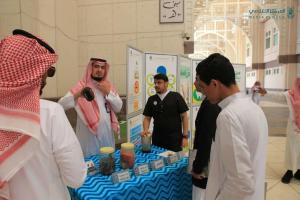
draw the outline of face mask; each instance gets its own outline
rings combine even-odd
[[[95,77],[91,75],[91,78],[94,80],[99,82],[100,81],[104,78],[102,77]]]

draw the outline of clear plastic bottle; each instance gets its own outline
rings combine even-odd
[[[121,144],[120,161],[121,167],[124,169],[133,168],[135,162],[135,158],[134,145],[133,143],[125,143]]]
[[[115,163],[114,148],[110,147],[103,147],[101,148],[100,149],[100,155],[99,159],[100,167],[100,173],[104,175],[110,175],[114,172],[115,168]]]
[[[141,136],[142,152],[147,153],[151,152],[151,134],[148,134]]]

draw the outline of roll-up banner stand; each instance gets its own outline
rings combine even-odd
[[[189,108],[189,111],[187,112],[188,116],[188,126],[189,124],[188,130],[189,138],[188,140],[189,144],[189,148],[190,148],[193,142],[192,137],[192,109],[191,111],[192,107],[191,108],[192,102],[192,87],[193,89],[192,80],[192,61],[190,58],[180,55],[178,57],[178,65],[177,78],[178,76],[177,83],[177,90],[182,96],[187,104]]]
[[[146,78],[146,92],[145,103],[149,97],[155,94],[156,94],[154,87],[154,80],[153,76],[158,73],[160,73],[164,74],[168,76],[169,82],[168,89],[172,91],[176,91],[177,90],[177,86],[176,82],[177,78],[177,56],[175,55],[164,54],[150,53],[145,53]]]
[[[145,90],[145,102],[147,102],[148,98],[153,95],[156,94],[154,87],[154,75],[158,73],[166,74],[167,75],[169,80],[168,89],[172,91],[176,91],[177,89],[177,55],[164,54],[152,53],[148,52],[150,53],[145,53],[145,63],[146,71],[145,75],[146,79]],[[150,128],[149,126],[149,131],[152,132],[153,128],[153,119],[151,119]]]
[[[145,104],[145,86],[144,88],[145,82],[145,53],[133,47],[127,46],[127,93],[126,97],[127,99],[126,104],[127,102],[126,109],[126,127],[125,129],[127,133],[127,141],[137,144],[141,143],[140,142],[140,133],[142,130],[142,122],[143,118],[142,113]]]

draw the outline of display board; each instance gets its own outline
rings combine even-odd
[[[127,138],[128,142],[130,142],[135,144],[139,144],[141,143],[140,134],[141,133],[143,129],[142,124],[143,120],[143,116],[144,115],[140,114],[133,117],[131,117],[127,119]]]
[[[238,85],[241,92],[246,92],[246,65],[244,64],[233,64],[234,69],[235,73],[235,77],[237,85]]]
[[[191,103],[192,85],[192,63],[191,59],[182,56],[178,56],[178,77],[177,84],[178,86],[177,91],[181,94],[188,105],[192,104]]]
[[[202,94],[198,92],[197,91],[194,84],[193,84],[196,79],[196,68],[199,62],[201,62],[201,60],[192,60],[192,84],[191,82],[192,86],[192,105],[200,105],[200,104],[202,100]]]
[[[134,113],[142,110],[144,106],[144,91],[145,89],[143,80],[144,81],[145,80],[144,75],[145,64],[144,59],[144,54],[143,52],[128,46],[127,49],[127,113],[128,115],[132,115]]]
[[[147,101],[148,97],[153,95],[156,93],[154,87],[154,80],[153,76],[158,73],[166,74],[168,76],[169,80],[169,85],[168,89],[172,91],[176,91],[177,87],[176,83],[177,73],[177,56],[175,55],[159,54],[150,53],[146,53],[145,56],[146,77],[146,87],[145,92],[146,90],[146,95],[145,100]]]

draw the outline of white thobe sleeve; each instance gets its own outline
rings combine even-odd
[[[245,199],[254,193],[255,181],[254,172],[251,166],[251,161],[249,149],[246,141],[245,134],[239,121],[235,116],[232,116],[227,113],[227,114],[220,115],[217,121],[217,126],[219,131],[217,132],[219,139],[219,148],[220,157],[222,161],[225,172],[225,180],[217,198],[217,200],[243,200]]]
[[[55,159],[59,169],[62,179],[66,185],[75,188],[80,187],[83,183],[86,177],[86,170],[87,172],[86,166],[80,144],[61,106],[57,106],[56,112],[54,117],[52,117],[51,125],[52,142],[53,146],[52,147]]]
[[[284,95],[286,99],[288,107],[290,114],[289,112],[290,117],[293,121],[295,123],[294,121],[295,119],[294,111],[291,101],[290,97],[288,92],[284,92]]]
[[[60,98],[58,102],[64,109],[65,110],[70,110],[68,109],[73,108],[75,107],[75,103],[74,96],[70,93],[72,92],[68,92],[64,97]]]
[[[0,189],[0,200],[10,200],[10,195],[9,186],[10,185],[6,184],[1,188]]]
[[[111,90],[110,93],[106,96],[106,100],[109,102],[112,107],[112,110],[116,113],[120,112],[122,107],[123,102],[122,101],[118,94],[114,93]]]

